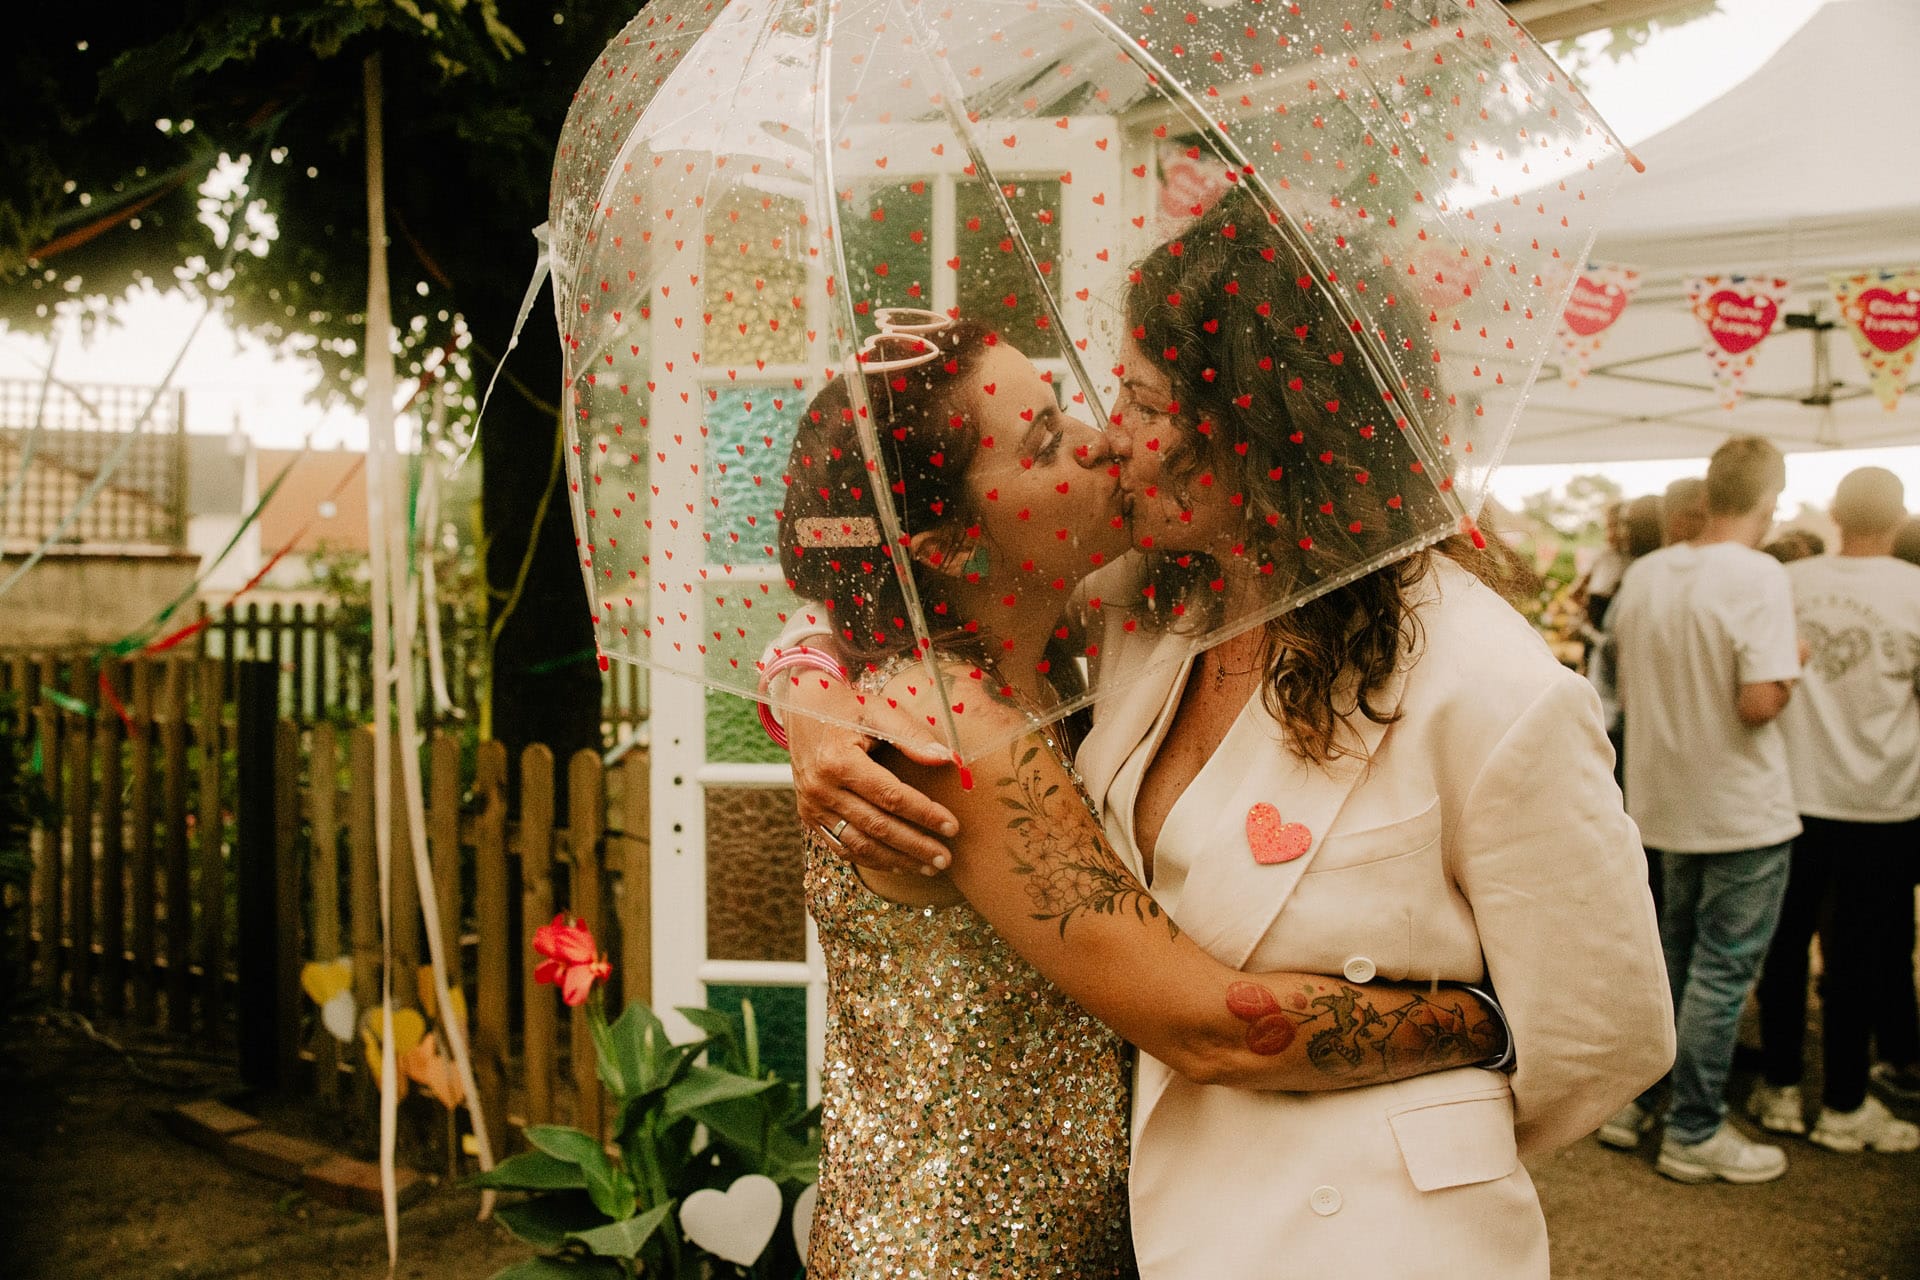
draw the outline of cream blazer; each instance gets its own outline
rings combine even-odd
[[[1144,1280],[1262,1280],[1269,1277],[1547,1277],[1545,1221],[1521,1157],[1577,1140],[1664,1073],[1674,1057],[1674,1024],[1642,848],[1613,781],[1598,699],[1588,683],[1562,668],[1516,611],[1452,562],[1438,556],[1416,594],[1419,637],[1386,699],[1401,715],[1390,727],[1354,716],[1349,726],[1362,754],[1312,768],[1291,755],[1256,695],[1167,818],[1156,851],[1155,897],[1202,947],[1233,968],[1345,973],[1351,979],[1492,981],[1510,1020],[1518,1057],[1512,1074],[1465,1068],[1385,1085],[1307,1095],[1195,1085],[1143,1053],[1136,1072],[1131,1181],[1133,1231]],[[1180,637],[1107,636],[1104,660],[1149,673],[1102,705],[1077,761],[1116,848],[1141,871],[1131,823],[1141,775],[1168,723],[1191,660]],[[1263,866],[1252,858],[1244,825],[1249,807],[1263,800],[1311,832],[1309,851],[1292,862]]]

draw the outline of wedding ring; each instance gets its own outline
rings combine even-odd
[[[824,832],[835,844],[841,844],[841,835],[849,824],[847,819],[843,817],[829,830]]]

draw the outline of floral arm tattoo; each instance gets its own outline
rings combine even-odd
[[[1006,809],[1014,872],[1028,878],[1026,886],[1036,920],[1057,922],[1063,940],[1070,920],[1084,913],[1116,914],[1129,911],[1142,921],[1164,919],[1172,937],[1180,930],[1107,844],[1094,818],[1090,840],[1085,825],[1075,820],[1076,808],[1092,818],[1091,808],[1078,788],[1063,785],[1034,763],[1044,748],[1025,739],[1012,745],[1012,768],[996,782],[999,803]]]
[[[1480,1001],[1461,989],[1445,988],[1429,994],[1394,986],[1359,988],[1330,978],[1317,983],[1303,983],[1283,1001],[1266,987],[1250,981],[1233,982],[1227,992],[1227,1008],[1246,1025],[1245,1044],[1255,1055],[1270,1056],[1285,1052],[1302,1032],[1309,1033],[1306,1056],[1315,1069],[1334,1077],[1354,1075],[1370,1068],[1386,1078],[1395,1079],[1489,1060],[1502,1049],[1500,1032]]]

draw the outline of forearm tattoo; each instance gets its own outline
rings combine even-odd
[[[999,802],[1007,812],[1008,845],[1016,874],[1028,877],[1026,886],[1036,920],[1056,921],[1063,939],[1071,919],[1084,913],[1117,914],[1130,911],[1139,920],[1164,919],[1172,936],[1178,936],[1178,928],[1106,843],[1094,817],[1091,831],[1075,810],[1093,818],[1090,804],[1076,786],[1061,784],[1036,763],[1044,748],[1022,740],[1011,748],[1011,769],[996,781]]]
[[[1303,1031],[1310,1034],[1306,1050],[1309,1063],[1323,1073],[1338,1077],[1357,1075],[1373,1065],[1387,1079],[1488,1060],[1501,1049],[1499,1029],[1478,1001],[1466,996],[1468,1012],[1462,1012],[1452,1001],[1397,987],[1361,988],[1328,979],[1319,985],[1305,983],[1283,999],[1261,984],[1245,981],[1230,984],[1226,1003],[1231,1014],[1248,1025],[1244,1040],[1251,1053],[1275,1056],[1289,1048]]]

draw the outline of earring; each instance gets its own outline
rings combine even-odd
[[[989,575],[991,570],[991,560],[988,548],[984,543],[976,543],[975,548],[963,567],[963,572],[970,580],[983,578]]]

